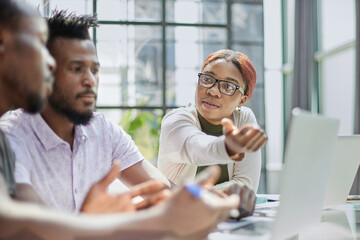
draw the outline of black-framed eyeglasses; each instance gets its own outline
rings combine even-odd
[[[211,89],[217,82],[218,84],[218,88],[221,93],[226,95],[231,96],[238,90],[244,95],[244,89],[241,87],[231,82],[223,80],[219,80],[210,75],[208,75],[204,73],[198,73],[198,78],[199,76],[198,83],[199,85],[205,88]]]

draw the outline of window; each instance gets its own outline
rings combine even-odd
[[[99,27],[92,30],[92,36],[97,48],[99,59],[101,63],[99,91],[97,105],[97,111],[102,112],[114,122],[126,124],[125,130],[133,131],[135,127],[142,127],[141,121],[146,121],[149,125],[143,128],[153,132],[155,138],[159,120],[168,110],[182,106],[194,100],[195,87],[197,83],[197,75],[205,58],[211,53],[220,49],[228,48],[246,53],[257,69],[258,81],[252,98],[246,105],[252,108],[260,125],[265,128],[264,104],[263,47],[263,8],[262,1],[256,0],[124,0],[79,0],[75,1],[67,0],[28,0],[31,4],[40,5],[45,17],[54,9],[68,9],[79,14],[97,14],[99,21]],[[133,135],[135,142],[143,153],[153,152],[146,157],[156,163],[157,149],[150,151],[145,150],[147,142],[142,143],[142,137]],[[138,125],[131,126],[124,122],[124,116],[133,122],[139,114],[144,114],[143,118],[137,118]],[[264,192],[262,183],[258,192]],[[151,148],[157,147],[156,143]],[[149,120],[150,115],[154,116]]]

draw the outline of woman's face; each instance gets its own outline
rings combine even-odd
[[[209,89],[197,85],[196,91],[195,98],[196,107],[200,114],[210,123],[215,125],[219,125],[222,119],[226,117],[229,118],[234,110],[244,104],[247,100],[247,96],[242,94],[238,89],[232,96],[230,96],[220,93],[217,82],[215,85]],[[225,80],[233,83],[245,89],[246,89],[246,85],[240,72],[234,64],[223,59],[219,59],[210,63],[204,68],[202,72],[212,76],[219,80]]]

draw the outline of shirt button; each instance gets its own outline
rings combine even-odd
[[[75,191],[76,194],[78,192],[76,188]]]

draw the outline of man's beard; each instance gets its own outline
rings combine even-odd
[[[72,108],[71,104],[70,104],[66,101],[66,97],[60,94],[56,94],[56,89],[54,88],[53,94],[49,95],[48,101],[51,107],[57,112],[67,117],[70,121],[76,125],[85,125],[89,123],[93,115],[93,111],[89,111],[87,112],[81,113]]]
[[[29,93],[27,100],[27,104],[24,108],[25,111],[29,113],[34,114],[39,112],[44,108],[45,104],[45,99],[39,94],[35,93],[31,93],[30,95]]]

